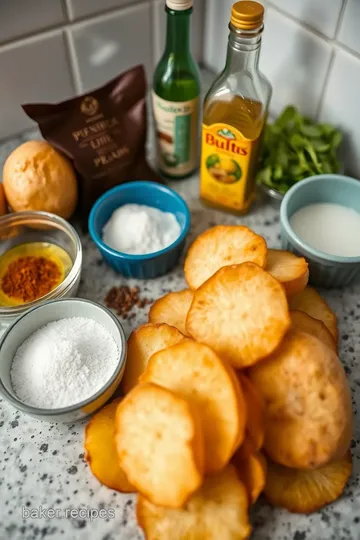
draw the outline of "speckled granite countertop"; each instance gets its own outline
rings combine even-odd
[[[83,447],[84,423],[69,425],[43,423],[21,414],[0,397],[0,540],[62,540],[133,540],[143,538],[134,519],[134,497],[120,494],[104,487],[94,478],[84,460]],[[360,368],[358,361],[360,350],[360,285],[350,289],[323,292],[338,316],[341,339],[341,356],[352,386],[356,432],[352,447],[354,459],[354,471],[352,479],[340,501],[309,517],[293,515],[286,512],[272,509],[262,501],[253,509],[252,521],[254,526],[252,540],[360,540],[360,438],[357,411],[359,406]],[[244,223],[266,238],[269,245],[275,247],[279,245],[279,221],[277,209],[270,203],[260,202],[248,217],[238,218],[203,208],[198,199],[198,177],[171,185],[188,201],[192,214],[192,226],[189,243],[204,229],[219,223]],[[95,247],[87,235],[82,237],[84,255],[83,270],[79,296],[101,302],[110,287],[126,281],[105,265]],[[139,285],[143,294],[154,299],[171,290],[178,290],[185,287],[181,264],[172,273],[156,280],[129,284]],[[115,518],[85,518],[65,517],[65,511],[72,509],[114,510]],[[137,310],[133,320],[122,322],[127,333],[147,320],[147,309]],[[0,147],[0,171],[4,157],[23,140],[34,137],[34,132],[21,138],[7,143]],[[41,510],[52,508],[59,517],[41,517]]]

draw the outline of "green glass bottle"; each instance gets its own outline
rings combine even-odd
[[[166,0],[167,26],[167,37],[165,51],[155,71],[153,85],[153,107],[156,131],[157,161],[158,168],[161,174],[170,178],[184,178],[191,175],[198,168],[199,136],[200,80],[198,67],[192,56],[190,46],[190,22],[192,11],[192,0]]]

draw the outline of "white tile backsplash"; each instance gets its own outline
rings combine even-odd
[[[338,51],[335,56],[330,76],[325,92],[320,114],[320,119],[325,122],[333,123],[338,126],[343,130],[346,137],[344,147],[344,156],[346,169],[355,176],[360,177],[360,113],[359,100],[360,78],[360,60],[343,51]]]
[[[74,48],[80,79],[80,92],[86,91],[99,86],[125,70],[137,64],[144,64],[150,78],[152,71],[151,38],[151,14],[149,2],[141,5],[129,7],[115,14],[107,15],[90,22],[80,23],[73,28],[69,36]]]
[[[278,114],[285,104],[293,104],[297,106],[306,114],[314,116],[317,112],[331,57],[331,46],[327,43],[298,24],[289,19],[269,6],[267,14],[266,25],[263,40],[260,61],[260,69],[272,83],[273,89],[273,97],[271,103],[271,111]]]
[[[154,42],[153,59],[154,67],[160,59],[165,47],[166,35],[166,23],[165,0],[153,0],[153,26],[154,30],[153,37]],[[204,38],[203,33],[203,22],[205,6],[205,0],[195,0],[193,10],[191,25],[191,48],[195,59],[199,62],[203,59]]]
[[[343,44],[356,52],[360,55],[360,0],[347,0],[347,2],[342,22],[339,33],[338,40]]]
[[[119,8],[133,3],[141,1],[142,0],[66,0],[67,7],[69,15],[71,20],[75,20],[80,18],[99,13],[106,10]]]
[[[50,27],[61,24],[65,21],[61,0],[52,0],[48,1],[40,0],[0,0],[0,43]]]
[[[22,111],[21,104],[25,102],[56,102],[70,97],[74,94],[74,90],[66,52],[64,45],[64,37],[62,32],[58,31],[42,39],[32,39],[25,40],[15,45],[8,45],[0,50],[0,71],[1,75],[0,94],[0,139],[20,132],[34,124]]]
[[[344,0],[270,0],[271,4],[279,8],[298,20],[310,26],[324,35],[330,38],[334,38],[339,20]],[[358,2],[358,0],[353,1]]]

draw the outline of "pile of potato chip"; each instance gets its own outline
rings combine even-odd
[[[86,455],[93,473],[105,485],[123,492],[138,492],[137,519],[148,540],[222,539],[247,539],[250,535],[249,508],[263,491],[269,503],[299,513],[310,513],[337,499],[342,493],[351,473],[352,463],[349,449],[352,435],[352,416],[350,392],[343,368],[337,354],[338,331],[335,315],[315,290],[307,286],[309,275],[307,261],[287,252],[268,249],[265,240],[244,226],[217,226],[200,235],[189,249],[184,269],[189,289],[168,294],[154,303],[150,310],[148,323],[135,330],[129,338],[127,365],[122,383],[125,397],[110,404],[92,418],[86,429]]]

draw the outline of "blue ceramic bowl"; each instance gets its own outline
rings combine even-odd
[[[92,209],[89,218],[89,231],[92,238],[107,263],[113,268],[125,276],[140,279],[151,279],[167,273],[176,265],[183,251],[191,223],[190,212],[186,203],[175,191],[163,185],[146,181],[136,181],[118,186],[110,190],[97,200]],[[181,233],[177,240],[167,248],[150,254],[140,255],[133,255],[120,252],[109,247],[102,241],[102,230],[114,211],[121,206],[126,204],[135,204],[151,206],[163,211],[173,213],[180,224]]]
[[[349,257],[330,255],[311,247],[295,234],[290,224],[290,220],[293,214],[302,207],[315,203],[336,203],[355,210],[360,213],[360,181],[346,176],[331,174],[326,174],[310,177],[293,186],[286,194],[282,202],[280,210],[281,238],[283,248],[307,259],[310,271],[310,283],[316,286],[328,288],[349,286],[360,276],[360,257]]]

